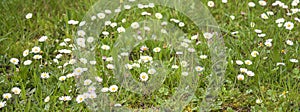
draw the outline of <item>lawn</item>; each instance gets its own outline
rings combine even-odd
[[[270,0],[227,0],[148,0],[64,0],[60,1],[46,0],[2,0],[0,7],[1,14],[0,37],[0,110],[4,112],[20,111],[24,112],[57,111],[67,112],[106,111],[217,111],[233,112],[237,111],[288,112],[300,112],[300,67],[299,63],[300,21],[299,0],[285,0],[280,1]]]

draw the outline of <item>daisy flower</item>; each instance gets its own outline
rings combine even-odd
[[[77,103],[80,103],[84,101],[85,99],[86,98],[82,95],[78,95],[76,99]]]
[[[212,1],[208,1],[207,5],[210,7],[214,7],[215,5],[216,4]]]
[[[62,96],[58,98],[60,99],[58,100],[65,101],[70,101],[72,98],[69,96]]]
[[[147,73],[143,72],[140,74],[140,80],[144,82],[145,81],[149,80],[147,79],[149,78]]]
[[[108,92],[109,90],[109,88],[105,87],[101,89],[101,92]]]
[[[6,106],[6,101],[2,101],[4,102],[0,102],[0,109]]]
[[[114,85],[111,85],[109,88],[110,93],[111,92],[115,92],[118,91],[118,86]]]
[[[115,68],[113,64],[108,64],[106,67],[109,69],[114,69]]]
[[[35,47],[32,48],[31,52],[34,53],[40,53],[41,50],[40,47],[35,46]]]
[[[101,48],[101,49],[106,50],[110,50],[110,46],[106,45],[102,45]]]
[[[292,46],[293,45],[293,41],[289,40],[286,40],[286,44]]]
[[[204,70],[204,68],[200,66],[196,66],[195,69],[197,72],[200,72]]]
[[[294,28],[294,24],[291,22],[286,22],[284,25],[287,30],[292,30]]]
[[[133,22],[131,25],[132,28],[135,29],[139,28],[140,26],[138,22]]]
[[[245,64],[244,63],[244,62],[240,60],[236,60],[236,64],[241,65]]]
[[[49,102],[50,100],[50,96],[47,96],[44,100],[44,102]]]
[[[28,49],[24,51],[23,52],[23,56],[25,57],[29,54],[29,50]]]
[[[244,80],[244,75],[240,74],[237,76],[237,79],[241,81],[242,80]]]
[[[294,63],[298,63],[298,60],[296,59],[290,59],[290,62]]]
[[[253,2],[249,2],[248,5],[250,7],[255,7],[255,3]]]
[[[151,74],[152,75],[156,73],[156,70],[152,68],[148,70],[148,74]]]
[[[17,65],[19,63],[19,59],[15,58],[11,58],[10,61],[12,63],[15,65]]]
[[[246,73],[248,76],[254,76],[255,75],[254,72],[248,70]]]
[[[9,93],[4,93],[2,96],[3,98],[7,100],[11,98],[13,96]]]
[[[248,60],[245,60],[245,64],[248,65],[252,65],[252,61]]]
[[[42,79],[46,79],[50,77],[49,74],[50,73],[44,72],[42,74],[41,72],[41,77]]]
[[[26,14],[25,18],[27,19],[31,19],[33,15],[32,13],[27,13],[29,14]]]
[[[157,47],[153,49],[153,52],[160,52],[161,50],[161,48],[159,47]]]
[[[21,89],[17,87],[14,87],[10,90],[15,94],[20,94],[21,90]]]
[[[257,57],[258,54],[259,56],[259,52],[257,51],[252,51],[251,54],[252,57]]]
[[[65,76],[60,76],[59,79],[61,81],[65,81],[67,77]]]
[[[161,13],[156,13],[155,16],[157,19],[162,19],[163,17]]]
[[[43,36],[37,41],[41,42],[45,42],[48,38],[47,36]]]

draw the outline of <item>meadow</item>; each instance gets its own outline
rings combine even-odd
[[[195,15],[185,14],[177,10],[141,0],[113,0],[109,1],[87,0],[74,1],[70,0],[54,1],[48,0],[2,0],[0,7],[0,50],[0,112],[39,112],[43,111],[58,112],[121,111],[166,111],[164,107],[170,107],[172,111],[196,112],[200,111],[227,112],[300,112],[300,67],[299,63],[300,17],[299,0],[283,0],[279,1],[271,0],[175,0],[181,2],[174,2],[166,0],[166,4],[173,5],[179,9]],[[108,7],[120,7],[116,9],[104,9]],[[214,70],[220,70],[220,73],[215,73]],[[123,110],[124,107],[132,110]],[[192,6],[195,10],[189,10]],[[152,0],[157,2],[161,0]]]

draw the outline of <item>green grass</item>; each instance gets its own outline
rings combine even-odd
[[[213,8],[208,8],[219,25],[227,48],[227,59],[228,63],[224,81],[217,98],[210,111],[300,111],[300,83],[299,63],[293,63],[288,60],[293,59],[300,59],[299,54],[299,46],[300,36],[299,32],[300,24],[292,18],[299,17],[299,13],[292,16],[287,16],[285,9],[270,6],[274,2],[268,1],[267,6],[263,7],[256,2],[256,6],[253,9],[248,7],[249,0],[242,1],[232,0],[225,4],[218,0]],[[72,55],[64,54],[60,60],[59,65],[55,64],[53,60],[60,49],[69,49],[71,48],[58,45],[65,39],[70,37],[72,40],[69,44],[73,43],[74,36],[77,32],[77,26],[68,25],[69,19],[81,21],[93,4],[97,2],[96,0],[82,0],[78,1],[66,0],[58,2],[43,0],[2,0],[0,7],[0,47],[0,95],[11,92],[12,87],[19,87],[22,92],[18,95],[12,94],[12,99],[6,100],[1,97],[0,101],[6,101],[6,106],[0,109],[0,111],[23,111],[27,112],[42,111],[90,111],[87,104],[81,103],[76,103],[76,97],[81,93],[76,88],[76,78],[69,78],[64,81],[58,81],[59,77],[73,72],[73,67],[70,65],[62,69],[56,68],[71,60]],[[166,80],[161,88],[155,91],[150,96],[145,96],[120,89],[119,94],[110,94],[112,99],[126,106],[132,108],[146,108],[160,105],[176,91],[175,89],[179,84],[173,80],[179,80],[180,69],[175,71],[168,70],[168,75],[175,74]],[[113,78],[115,74],[109,70],[103,68],[110,62],[102,61],[102,56],[110,56],[109,52],[101,50],[101,44],[111,45],[116,41],[117,36],[103,38],[101,35],[96,47],[97,63],[98,75],[103,78],[103,86],[108,87],[113,84],[118,84]],[[185,107],[185,111],[194,111],[198,110],[203,98],[203,92],[209,79],[208,75],[210,71],[204,71],[199,78],[199,85],[197,85],[196,95],[189,104]],[[186,17],[175,11],[165,8],[157,7],[153,10],[163,14],[165,18],[175,17],[185,22],[186,26],[182,30],[188,32],[189,36],[198,31],[194,24]],[[131,10],[120,14],[116,20],[120,25],[123,18],[128,19],[123,27],[130,27],[131,22],[143,20],[144,18],[132,15],[139,14],[144,11],[139,10],[135,11]],[[150,50],[144,54],[153,54],[152,49],[158,46],[164,48],[164,42],[148,41],[135,47],[131,55],[133,59],[139,58],[139,47],[146,44]],[[23,57],[22,52],[27,49],[31,50],[35,46],[41,47],[43,60],[32,60],[33,54]],[[209,53],[205,44],[197,47],[197,55],[206,54],[209,58],[201,61],[204,67],[211,66]],[[292,21],[295,26],[291,31],[287,30],[283,27],[280,29],[274,21],[279,18],[285,18],[286,21]],[[250,77],[244,74],[245,78],[242,82],[236,79],[240,68],[246,68],[254,72],[256,76]],[[161,54],[154,57],[156,59],[171,60],[171,56],[165,55],[172,50],[168,49],[162,49]],[[270,16],[268,20],[263,20],[259,15],[267,11],[273,11],[276,15]],[[236,60],[251,60],[253,64],[240,66],[235,63]],[[130,71],[137,80],[141,71],[146,71],[146,68]],[[39,75],[43,72],[50,72],[50,79],[41,79]],[[71,101],[64,102],[59,100],[59,97],[67,95],[72,97]],[[253,31],[260,28],[266,36],[261,38]],[[10,58],[18,58],[22,64],[14,65],[10,62]],[[44,43],[38,42],[38,39],[44,35],[48,36],[48,40]],[[262,44],[268,39],[273,39],[271,48]],[[33,61],[30,66],[24,66],[22,62],[29,59]],[[289,39],[295,42],[293,46],[287,45],[285,41]],[[251,51],[258,51],[259,55],[255,58],[251,56]],[[25,19],[26,13],[33,13],[32,19]],[[284,62],[287,66],[275,66],[279,62]],[[50,96],[50,102],[43,102],[47,96]],[[261,99],[263,103],[256,103],[256,99]],[[256,23],[255,27],[250,27],[251,22]],[[230,34],[237,30],[239,33],[235,35]],[[207,5],[207,0],[202,0],[203,4]],[[229,19],[231,15],[235,16],[234,20]],[[293,0],[284,2],[289,5]],[[178,60],[172,60],[173,63],[179,63]],[[112,29],[107,28],[107,31],[112,31]],[[172,62],[166,65],[171,66]],[[205,41],[202,37],[201,41]]]

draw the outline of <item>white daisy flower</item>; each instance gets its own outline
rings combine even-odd
[[[19,59],[15,58],[11,58],[10,61],[12,63],[15,65],[17,65],[19,63]]]
[[[261,6],[266,6],[267,4],[267,2],[263,0],[260,0],[259,3]]]
[[[200,55],[200,59],[205,59],[209,56],[206,55]]]
[[[114,69],[115,68],[113,64],[108,64],[106,67],[109,69]]]
[[[6,106],[6,101],[2,101],[4,102],[0,102],[0,109]]]
[[[42,74],[41,72],[41,77],[42,79],[46,79],[50,77],[49,73],[45,72],[43,72]]]
[[[8,100],[13,96],[9,93],[4,93],[2,96],[4,99]]]
[[[21,89],[17,87],[13,87],[11,90],[11,92],[13,92],[15,94],[20,94],[21,90]]]
[[[178,69],[180,67],[177,65],[172,65],[172,67],[170,68],[174,69]]]
[[[252,57],[257,57],[258,54],[259,56],[259,52],[257,51],[252,51],[251,54]]]
[[[87,80],[84,80],[84,85],[86,86],[91,84],[92,82],[93,81],[89,79],[85,79]]]
[[[36,53],[40,53],[41,50],[40,47],[35,46],[35,47],[32,48],[31,52]]]
[[[29,14],[26,14],[25,18],[27,19],[31,19],[33,15],[32,13],[27,13]]]
[[[152,68],[148,70],[148,74],[151,74],[152,75],[156,73],[156,70]]]
[[[78,95],[76,99],[77,103],[80,103],[84,101],[85,99],[86,98],[82,95]]]
[[[61,81],[65,81],[67,77],[65,76],[60,76],[59,79]]]
[[[80,21],[70,20],[69,19],[68,24],[73,25],[77,25],[79,22]]]
[[[248,76],[254,76],[255,75],[254,72],[248,70],[246,73]]]
[[[215,5],[216,4],[212,1],[208,1],[207,5],[210,7],[214,7]]]
[[[236,64],[241,65],[245,64],[244,63],[244,62],[240,60],[236,60]]]
[[[245,68],[240,68],[240,72],[242,73],[246,73],[248,70]]]
[[[82,30],[78,30],[80,31],[77,31],[77,35],[83,37],[87,34]]]
[[[25,60],[23,64],[25,65],[29,65],[33,62],[30,60],[26,60],[26,62]]]
[[[126,31],[124,27],[120,26],[122,27],[118,27],[117,30],[119,33],[125,32]]]
[[[204,68],[200,66],[196,66],[195,69],[197,72],[200,72],[204,70]]]
[[[256,99],[256,102],[257,104],[261,104],[263,101],[260,99]]]
[[[50,96],[47,96],[44,100],[44,102],[49,102],[50,100]]]
[[[45,42],[48,38],[47,36],[43,36],[37,41],[41,42]]]
[[[143,72],[140,74],[140,80],[144,82],[145,81],[149,80],[147,79],[149,78],[147,73]]]
[[[245,60],[245,64],[248,65],[252,65],[252,61],[250,60]]]
[[[249,2],[248,5],[250,7],[255,7],[255,3],[253,2]]]
[[[182,22],[180,22],[179,25],[179,27],[184,27],[186,25]]]
[[[157,19],[162,19],[163,17],[164,16],[160,13],[156,13],[155,16]]]
[[[294,63],[298,63],[298,60],[296,59],[290,59],[290,62]]]
[[[182,72],[182,74],[180,75],[187,76],[188,76],[188,72]]]
[[[261,13],[261,18],[264,19],[268,19],[270,18],[266,15],[268,14],[263,13],[262,15]]]
[[[157,47],[153,49],[153,52],[160,52],[161,50],[161,48],[159,47]]]
[[[214,35],[211,33],[207,32],[203,34],[204,38],[209,39],[211,39]]]
[[[110,93],[111,92],[115,92],[118,91],[118,86],[116,85],[111,85],[109,88]]]
[[[33,59],[39,60],[37,59],[42,59],[42,55],[35,55],[34,54]]]
[[[292,46],[293,45],[293,41],[289,40],[286,40],[286,44]]]
[[[244,75],[240,74],[237,76],[237,79],[241,81],[242,80],[244,80]]]
[[[288,21],[288,23],[287,21],[284,25],[287,30],[292,30],[294,28],[294,24],[293,23]]]
[[[110,50],[110,46],[106,45],[102,45],[101,48],[101,49],[106,50]]]
[[[72,98],[69,96],[62,96],[58,98],[60,99],[58,100],[65,101],[70,101]]]
[[[108,92],[109,90],[109,88],[105,87],[101,89],[101,92]]]

